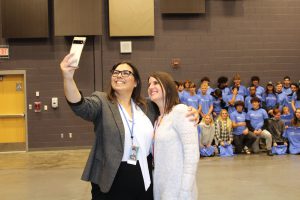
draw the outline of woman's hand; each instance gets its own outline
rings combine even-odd
[[[64,92],[66,97],[68,101],[72,103],[76,103],[80,101],[81,99],[81,95],[79,91],[73,78],[75,70],[79,67],[72,67],[71,64],[76,61],[76,60],[73,55],[74,54],[68,54],[68,55],[64,57],[64,58],[60,64],[60,66],[62,73],[64,81]]]
[[[188,108],[188,112],[186,116],[187,117],[191,120],[189,121],[194,121],[195,123],[195,125],[197,125],[199,121],[199,114],[198,112],[194,107],[190,106]]]
[[[68,54],[68,55],[64,57],[64,58],[60,64],[60,66],[62,73],[64,79],[69,80],[73,80],[74,73],[77,68],[78,70],[78,67],[72,67],[71,64],[77,61],[75,60],[77,59],[75,59],[73,54]]]

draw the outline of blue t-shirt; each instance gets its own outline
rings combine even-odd
[[[228,112],[229,114],[235,111],[235,107],[230,105],[229,106],[229,101],[232,99],[233,95],[234,94],[229,94],[231,95],[228,95],[226,99],[224,99],[225,101],[228,106]],[[244,97],[239,94],[238,93],[235,99],[235,102],[234,103],[238,101],[243,101],[244,103]]]
[[[186,96],[190,94],[190,92],[188,91],[184,90],[180,93],[182,94],[179,96],[181,103],[186,104],[185,99]]]
[[[242,85],[240,85],[239,88],[238,94],[244,97],[248,95],[248,91],[246,87]],[[230,89],[230,94],[232,94],[232,86]]]
[[[281,116],[281,120],[284,122],[285,126],[290,126],[291,125],[291,121],[293,118],[293,114],[289,113],[291,114],[282,114]]]
[[[241,122],[245,122],[246,118],[246,113],[244,112],[238,113],[240,112],[235,111],[234,112],[230,114],[230,118],[233,122],[237,123]],[[246,129],[246,126],[239,126],[233,129],[233,134],[238,135],[242,135],[244,130]]]
[[[277,93],[277,103],[278,101],[280,111],[281,111],[283,106],[289,106],[289,104],[286,93],[282,92],[281,93]]]
[[[184,97],[183,99],[184,94],[183,90],[182,92],[178,92],[179,99],[181,103],[185,104],[184,101]]]
[[[253,109],[252,108],[251,100],[253,98],[251,96],[247,96],[245,99],[245,108],[247,108],[247,110]],[[261,97],[259,96],[255,96],[257,97],[262,101]],[[261,106],[261,103],[260,104]]]
[[[212,96],[209,94],[205,94],[204,96],[202,93],[197,95],[199,97],[200,101],[199,105],[200,104],[202,108],[201,112],[202,110],[202,113],[207,114],[209,110],[210,106],[214,105],[213,104]]]
[[[300,100],[297,100],[297,94],[295,91],[292,97],[292,99],[295,103],[296,110],[298,108],[300,108]]]
[[[258,130],[262,128],[264,124],[264,120],[267,119],[268,119],[268,115],[266,111],[264,109],[260,108],[256,110],[252,109],[247,112],[246,116],[246,120],[249,120],[251,125],[254,129],[254,130]]]
[[[222,89],[222,96],[224,100],[224,96],[225,97],[231,93],[230,90],[230,88],[228,87],[224,87],[226,88]]]
[[[261,97],[263,97],[264,92],[265,94],[265,89],[261,86],[257,86],[256,89],[256,96]],[[248,87],[247,90],[248,90],[248,94],[250,94],[250,87]]]
[[[292,97],[293,93],[292,95],[293,92],[290,87],[285,88],[287,87],[283,87],[282,90],[283,93],[285,93],[288,99],[288,102],[291,102],[292,98]]]
[[[272,93],[267,93],[269,94],[264,93],[263,100],[266,104],[266,107],[269,108],[274,108],[276,106],[277,102],[277,95]]]
[[[213,101],[213,112],[215,112],[218,116],[221,111],[222,110],[221,101],[219,98],[212,97]]]
[[[200,100],[198,96],[196,94],[192,96],[191,94],[185,94],[184,97],[184,101],[187,106],[191,106],[195,108],[197,110],[198,110],[200,102]]]

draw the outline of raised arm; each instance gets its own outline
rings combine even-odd
[[[61,69],[63,77],[64,85],[64,90],[65,96],[74,113],[82,118],[86,120],[91,121],[95,120],[98,115],[101,111],[102,102],[101,99],[101,94],[98,92],[93,93],[91,97],[87,97],[83,98],[77,87],[75,82],[73,78],[75,71],[79,67],[74,67],[70,66],[72,63],[76,61],[73,56],[72,54],[68,54],[63,60],[60,64]]]
[[[76,103],[80,101],[81,99],[81,95],[79,91],[73,78],[75,71],[79,67],[71,67],[70,65],[74,62],[76,61],[73,56],[72,54],[68,54],[67,57],[66,55],[60,64],[60,67],[62,72],[64,84],[64,92],[67,99],[70,103]]]

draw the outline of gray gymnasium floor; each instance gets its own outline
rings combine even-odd
[[[269,200],[300,200],[300,155],[275,156],[273,157],[266,156],[264,152],[259,155],[241,155],[230,158],[220,158],[218,157],[201,159],[197,177],[198,191],[200,200]],[[90,184],[82,181],[81,182],[80,177],[88,155],[88,150],[71,150],[66,151],[49,151],[18,153],[0,153],[0,200],[90,200]]]

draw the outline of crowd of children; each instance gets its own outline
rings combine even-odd
[[[246,153],[244,154],[259,153],[263,145],[267,151],[267,155],[271,156],[275,154],[284,154],[289,149],[290,153],[296,154],[300,153],[300,96],[299,83],[292,83],[289,76],[284,77],[282,82],[268,82],[265,87],[261,86],[259,77],[255,76],[251,77],[251,83],[248,88],[241,84],[241,78],[239,74],[235,74],[233,78],[233,83],[230,87],[228,83],[228,78],[223,76],[218,78],[217,85],[214,89],[210,87],[210,79],[207,77],[202,77],[199,89],[197,90],[196,84],[188,80],[184,82],[176,82],[181,103],[191,106],[198,110],[201,121],[198,128],[199,132],[199,137],[200,155],[205,156],[222,155],[224,150],[228,149],[227,156],[233,155],[233,148],[235,154]],[[283,148],[283,153],[277,151]]]

